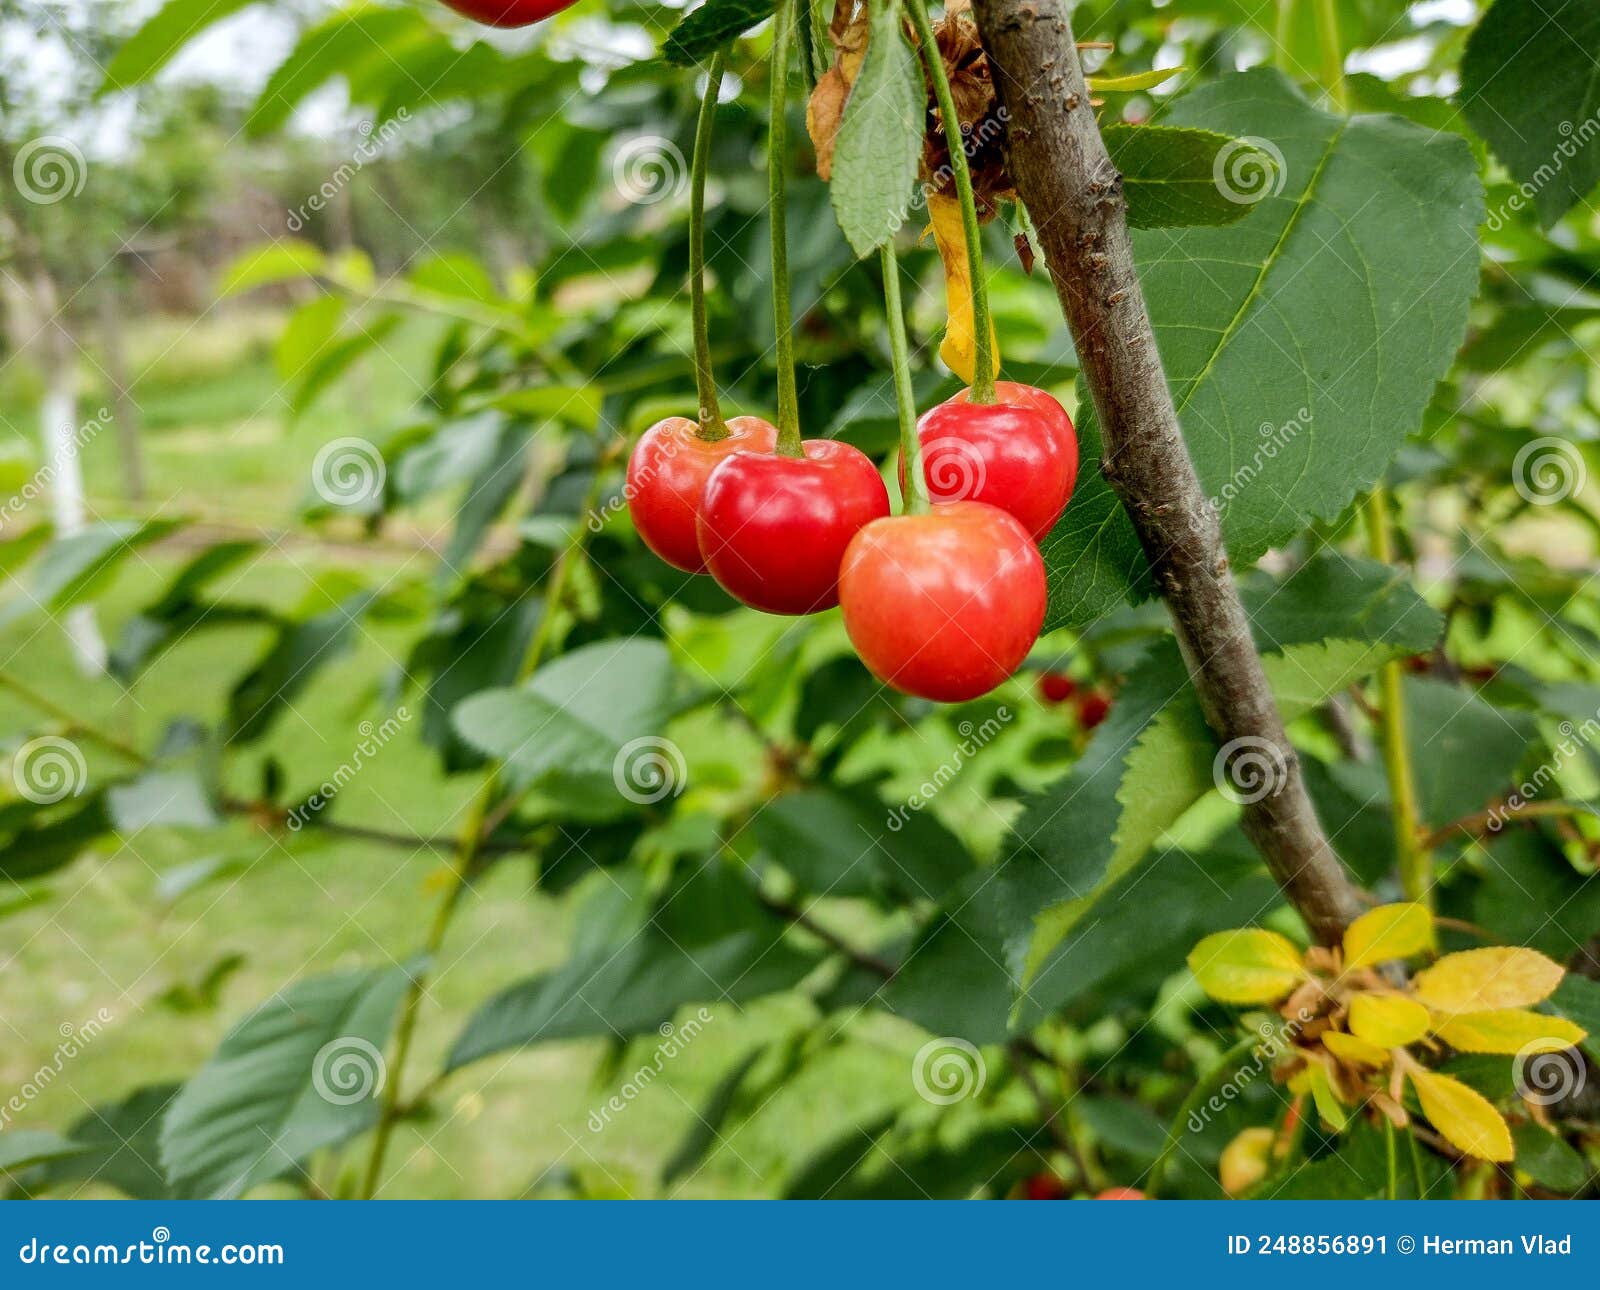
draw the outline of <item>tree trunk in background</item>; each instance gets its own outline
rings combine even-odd
[[[41,403],[41,432],[50,486],[53,520],[58,540],[85,528],[86,506],[80,452],[84,438],[78,422],[74,342],[58,314],[58,296],[54,282],[47,271],[39,267],[33,276],[36,329],[33,339],[41,358],[46,390]],[[80,605],[69,609],[61,624],[81,670],[88,676],[105,673],[108,653],[91,605]]]
[[[125,350],[122,320],[122,282],[114,272],[108,272],[99,297],[99,327],[101,344],[111,388],[111,398],[121,463],[124,497],[136,501],[143,500],[145,493],[143,458],[140,439],[141,425],[138,408],[132,397]]]

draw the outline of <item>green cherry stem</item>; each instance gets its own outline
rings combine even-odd
[[[787,122],[788,74],[793,37],[795,0],[779,0],[775,11],[771,53],[768,152],[769,209],[778,391],[778,434],[776,450],[779,455],[798,457],[803,455],[799,424],[786,241],[785,172],[787,157]]]
[[[908,349],[901,296],[899,267],[891,237],[880,249],[887,323],[891,350],[905,485],[902,510],[905,514],[927,513],[931,508],[922,465],[915,404],[909,369]]]
[[[705,298],[705,192],[714,121],[724,68],[724,57],[718,53],[711,61],[707,74],[707,83],[697,122],[691,169],[691,201],[689,231],[689,264],[695,371],[698,402],[699,438],[712,442],[726,438],[729,433],[721,413],[711,361]]]
[[[995,364],[991,344],[992,326],[983,267],[979,223],[961,123],[924,0],[904,0],[918,35],[919,47],[938,101],[960,205],[971,280],[976,352],[970,398],[973,403],[995,402]]]

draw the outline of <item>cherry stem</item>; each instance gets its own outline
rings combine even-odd
[[[705,192],[714,121],[724,69],[724,57],[720,53],[712,59],[707,74],[707,83],[697,122],[691,169],[691,202],[689,228],[689,262],[695,371],[697,389],[699,438],[712,442],[726,438],[729,432],[721,413],[711,361],[705,298]]]
[[[779,0],[775,11],[771,53],[768,152],[769,209],[778,392],[778,432],[776,451],[780,456],[803,457],[799,423],[786,240],[785,169],[787,158],[787,121],[788,75],[794,23],[794,0]]]
[[[917,33],[922,57],[932,82],[941,116],[961,212],[968,259],[975,330],[975,362],[970,401],[977,404],[995,403],[995,365],[991,342],[993,333],[982,260],[979,223],[962,127],[925,0],[905,0]]]
[[[915,405],[909,367],[908,350],[900,288],[900,273],[892,239],[885,242],[880,251],[883,277],[886,314],[893,367],[893,375],[900,431],[900,441],[904,480],[902,513],[907,514],[927,513],[931,508],[922,463]]]

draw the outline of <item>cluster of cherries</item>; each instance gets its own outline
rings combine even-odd
[[[1058,520],[1075,486],[1078,461],[1076,433],[1067,411],[1048,392],[1023,384],[996,382],[996,402],[976,403],[967,389],[922,415],[917,430],[931,508],[891,517],[887,488],[871,459],[849,444],[832,440],[805,440],[797,453],[780,451],[778,430],[758,417],[735,417],[713,438],[694,420],[678,416],[657,423],[642,436],[630,459],[626,492],[634,525],[649,548],[680,571],[709,574],[738,601],[770,613],[800,615],[841,605],[847,633],[866,666],[881,680],[905,693],[943,702],[961,702],[985,694],[1017,670],[1039,635],[1046,606],[1046,578],[1037,543]]]

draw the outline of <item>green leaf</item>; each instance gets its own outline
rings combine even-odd
[[[660,1027],[684,1004],[738,1002],[793,986],[813,969],[818,959],[788,946],[782,939],[787,926],[760,906],[740,876],[718,867],[696,875],[664,900],[645,929],[621,945],[597,945],[552,972],[520,981],[493,998],[468,1021],[446,1064],[450,1071],[491,1054],[536,1043],[583,1037],[629,1038]]]
[[[1270,162],[1267,154],[1246,140],[1236,140],[1209,130],[1152,125],[1112,124],[1101,131],[1111,159],[1122,176],[1129,225],[1136,228],[1149,228],[1229,224],[1253,212],[1254,205],[1232,200],[1216,180],[1218,163],[1261,166]]]
[[[721,1128],[727,1120],[738,1098],[745,1079],[768,1050],[767,1045],[760,1043],[731,1068],[716,1084],[703,1106],[696,1109],[692,1124],[662,1170],[662,1184],[668,1185],[697,1168],[721,1137]]]
[[[1283,162],[1267,170],[1223,171],[1231,192],[1256,209],[1252,217],[1224,227],[1141,231],[1133,237],[1140,275],[1183,431],[1205,490],[1218,504],[1231,557],[1242,568],[1316,518],[1331,520],[1378,479],[1406,436],[1419,429],[1432,392],[1462,340],[1478,275],[1477,236],[1483,200],[1471,152],[1464,141],[1391,117],[1337,118],[1312,107],[1278,72],[1260,70],[1225,77],[1175,102],[1163,123],[1215,130],[1282,153]],[[1132,525],[1100,475],[1100,430],[1087,402],[1082,420],[1083,484],[1043,549],[1052,586],[1048,625],[1081,624],[1153,589]]]
[[[656,639],[605,640],[576,650],[539,669],[521,688],[481,691],[457,705],[452,716],[455,729],[469,745],[503,762],[519,784],[544,786],[554,793],[581,796],[583,803],[620,807],[657,801],[682,790],[686,772],[681,751],[658,734],[675,709],[678,685],[665,645]],[[651,771],[661,771],[662,781],[651,780]]]
[[[1574,1194],[1583,1190],[1595,1176],[1595,1172],[1575,1149],[1560,1137],[1537,1124],[1526,1122],[1514,1126],[1512,1134],[1515,1151],[1515,1167],[1528,1174],[1534,1183],[1549,1190],[1565,1194]]]
[[[280,335],[274,351],[274,364],[280,378],[287,383],[298,381],[307,367],[330,345],[345,315],[346,305],[344,297],[330,293],[318,296],[300,307],[293,313]]]
[[[1175,67],[1154,69],[1113,77],[1091,76],[1086,79],[1092,93],[1130,93],[1157,87],[1188,69],[1179,66]]]
[[[1404,688],[1411,755],[1424,822],[1439,826],[1490,805],[1512,789],[1515,773],[1536,733],[1534,721],[1526,713],[1493,706],[1468,689],[1431,679],[1407,677]]]
[[[10,1129],[0,1133],[0,1174],[78,1154],[84,1150],[83,1146],[46,1131]]]
[[[126,783],[114,786],[107,791],[107,803],[117,832],[131,834],[152,826],[170,826],[199,828],[212,827],[220,820],[200,779],[194,772],[154,770]]]
[[[33,568],[31,594],[15,599],[0,609],[0,626],[36,610],[55,613],[92,597],[104,588],[121,564],[139,548],[157,541],[184,525],[178,520],[118,520],[98,522],[80,531],[52,542]]]
[[[264,735],[281,710],[311,681],[317,668],[346,651],[353,644],[360,616],[374,598],[372,593],[362,591],[335,608],[313,618],[284,625],[261,659],[235,686],[230,695],[224,733],[226,742],[250,743]]]
[[[175,1195],[187,1198],[233,1198],[294,1168],[315,1151],[340,1143],[369,1127],[377,1118],[379,1093],[388,1074],[382,1055],[401,996],[411,980],[406,967],[312,977],[296,982],[256,1009],[229,1032],[210,1061],[186,1083],[167,1112],[160,1136],[161,1162]]]
[[[86,792],[81,796],[68,798],[55,805],[37,805],[23,798],[0,806],[0,879],[20,883],[52,872],[74,861],[93,842],[111,829],[103,792]]]
[[[36,1181],[30,1179],[30,1191],[70,1181],[112,1186],[134,1199],[169,1199],[172,1193],[159,1167],[159,1136],[164,1115],[181,1086],[174,1084],[159,1084],[138,1089],[121,1101],[93,1108],[73,1125],[67,1135],[80,1151],[46,1164]]]
[[[866,256],[892,237],[904,221],[922,153],[926,111],[926,91],[917,55],[904,35],[902,9],[898,0],[882,0],[871,7],[869,45],[845,106],[835,143],[830,184],[831,201],[842,231],[858,256]]]
[[[1600,1062],[1600,983],[1569,971],[1549,999],[1549,1007],[1585,1029],[1588,1037],[1580,1045],[1594,1061]]]
[[[279,282],[314,276],[322,272],[326,263],[322,250],[309,243],[293,238],[249,249],[235,259],[223,274],[219,287],[219,294],[225,297]]]
[[[415,10],[375,5],[359,5],[336,14],[305,32],[287,58],[272,72],[247,118],[245,129],[256,137],[280,128],[304,98],[335,75],[357,78],[375,68],[383,71],[395,66],[390,47],[428,39],[434,34],[426,19]]]
[[[964,900],[964,888],[948,902],[955,915],[936,924],[891,986],[890,1000],[914,999],[925,1012],[909,1012],[924,1025],[984,1043],[1005,1034],[1004,1017],[992,1010],[994,999],[1022,990],[1057,945],[1196,801],[1217,787],[1214,762],[1217,753],[1175,642],[1163,637],[1128,674],[1108,717],[1068,776],[1030,799],[1009,840],[999,869]],[[1441,617],[1418,597],[1402,573],[1374,563],[1327,554],[1299,568],[1279,585],[1250,584],[1243,590],[1265,666],[1286,719],[1293,720],[1394,656],[1429,648],[1439,635]],[[962,981],[961,991],[939,989],[940,979]]]
[[[148,79],[169,62],[174,55],[203,30],[253,4],[257,0],[169,0],[121,45],[107,67],[100,93],[130,88]]]
[[[1514,198],[1514,211],[1533,203],[1543,227],[1548,228],[1600,183],[1600,149],[1592,146],[1600,132],[1600,65],[1594,54],[1600,47],[1600,0],[1496,0],[1469,38],[1461,66],[1460,104],[1466,117],[1522,186]]]
[[[662,54],[667,62],[680,67],[687,67],[704,60],[725,47],[742,34],[770,17],[776,9],[776,0],[709,0],[679,22],[662,46]]]

